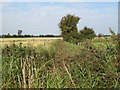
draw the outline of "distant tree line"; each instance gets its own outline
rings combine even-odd
[[[15,34],[11,35],[10,33],[6,34],[0,35],[0,38],[20,38],[33,37],[61,37],[61,35],[54,35],[50,34],[44,35],[33,35],[27,34],[23,35],[22,32],[21,28],[20,30],[19,28],[17,34]]]
[[[15,35],[17,34],[11,35],[9,33],[7,34],[0,35],[0,38],[20,38],[33,37],[61,37],[61,35],[31,35],[27,34],[23,35]]]
[[[19,38],[32,37],[62,37],[62,35],[31,35],[27,34],[23,35],[19,35],[13,34],[15,35],[6,34],[2,34],[4,35],[0,35],[0,38]],[[110,37],[110,35],[106,35],[99,33],[101,34],[96,35],[99,37]],[[77,35],[76,38],[79,38],[82,36],[79,37],[79,35]],[[120,35],[120,34],[119,33],[119,35]]]

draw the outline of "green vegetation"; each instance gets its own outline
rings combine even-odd
[[[92,38],[96,37],[96,35],[93,29],[91,28],[85,27],[81,30],[80,31],[79,33],[78,30],[77,25],[80,19],[79,17],[74,15],[68,14],[66,16],[62,17],[62,18],[59,24],[59,28],[61,29],[61,34],[63,37],[64,41],[66,41],[74,44],[78,44],[78,43],[87,39],[94,39]]]
[[[64,39],[59,39],[52,42],[52,44],[48,43],[49,47],[45,47],[45,43],[44,45],[33,46],[33,44],[28,44],[28,47],[21,43],[19,44],[12,44],[1,47],[2,51],[2,80],[1,89],[6,88],[120,88],[120,65],[119,61],[120,55],[120,42],[119,33],[117,36],[114,31],[113,31],[109,28],[112,35],[106,36],[102,35],[104,34],[99,34],[97,38],[96,34],[92,28],[84,27],[79,33],[77,29],[77,24],[80,18],[74,15],[72,15],[68,14],[62,18],[59,24],[63,38]],[[18,36],[22,36],[20,31]],[[34,43],[40,42],[42,41],[37,41]],[[10,36],[10,34],[7,35]]]
[[[11,35],[8,33],[9,34],[0,35],[0,38],[20,38],[33,37],[61,37],[61,35],[31,35],[27,34],[23,35],[15,35],[17,34]]]
[[[75,37],[76,37],[78,33],[77,24],[79,22],[80,18],[77,16],[69,14],[65,15],[67,16],[62,17],[62,18],[59,24],[59,28],[61,29],[61,33],[64,40],[65,41],[72,43],[75,43],[73,44],[78,43],[75,41],[77,41]]]
[[[82,31],[81,29],[79,33],[80,41],[83,41],[87,39],[92,39],[96,37],[96,35],[93,29],[92,28],[84,27]]]
[[[120,88],[120,73],[118,67],[118,58],[117,60],[118,54],[117,50],[118,48],[118,42],[114,40],[112,39],[114,38],[104,38],[104,40],[100,38],[97,39],[99,40],[87,40],[83,42],[78,46],[78,45],[73,44],[59,40],[53,43],[52,44],[50,48],[43,48],[45,47],[41,45],[34,47],[31,46],[33,45],[26,46],[22,45],[22,44],[18,45],[12,44],[14,45],[7,46],[2,49],[2,84],[1,88]]]

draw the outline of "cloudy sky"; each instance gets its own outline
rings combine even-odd
[[[2,34],[6,34],[8,33],[12,34],[16,34],[18,29],[22,29],[23,30],[23,34],[32,34],[36,35],[45,34],[54,34],[58,35],[60,34],[60,30],[58,27],[58,23],[60,22],[61,18],[67,14],[75,14],[75,15],[80,17],[81,19],[78,24],[78,30],[80,30],[85,26],[87,26],[93,28],[96,33],[96,34],[101,33],[105,34],[109,34],[109,32],[108,28],[111,27],[117,34],[118,30],[118,3],[116,2],[3,2],[2,5],[2,29],[1,27]]]

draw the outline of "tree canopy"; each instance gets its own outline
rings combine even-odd
[[[93,29],[93,28],[84,27],[81,31],[80,29],[80,35],[85,39],[91,39],[95,37],[96,35]]]
[[[80,31],[79,33],[78,30],[77,25],[80,19],[80,17],[74,15],[68,14],[66,16],[62,17],[61,21],[60,21],[59,25],[58,25],[61,30],[61,34],[64,40],[65,41],[76,44],[81,41],[85,40],[86,39],[91,39],[95,37],[96,35],[93,29],[91,28],[85,27],[81,30]]]
[[[70,41],[68,42],[76,41],[72,39],[76,39],[74,38],[75,34],[79,33],[78,32],[77,25],[80,19],[79,17],[74,15],[68,14],[66,16],[62,17],[61,21],[60,21],[59,25],[58,25],[61,30],[61,35],[62,33],[63,39],[66,41]]]

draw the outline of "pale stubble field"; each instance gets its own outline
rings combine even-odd
[[[44,45],[45,47],[49,47],[49,45],[53,42],[57,40],[61,40],[64,38],[60,37],[31,37],[29,38],[0,38],[0,44],[3,48],[5,44],[6,45],[17,44],[30,45],[35,46],[40,45]]]

